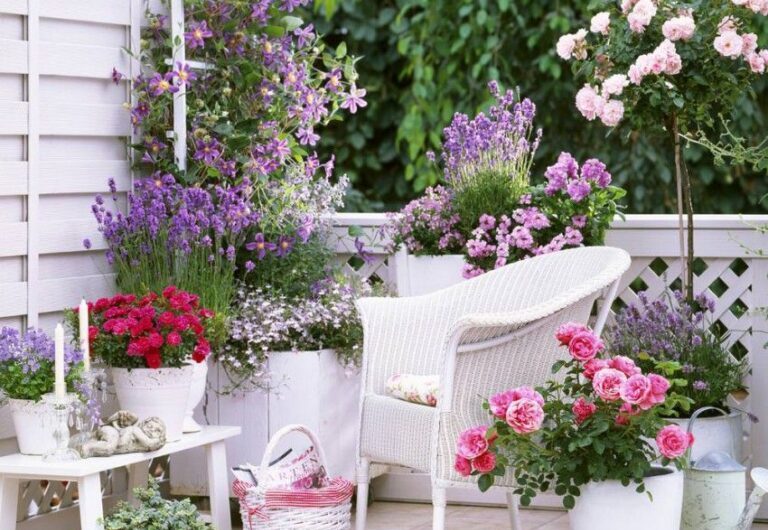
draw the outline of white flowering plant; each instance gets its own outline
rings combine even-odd
[[[557,54],[564,60],[573,61],[573,73],[586,82],[575,96],[576,109],[589,121],[599,120],[608,127],[615,128],[622,124],[642,134],[655,134],[668,136],[674,149],[678,212],[680,219],[680,253],[686,266],[682,279],[687,298],[693,300],[693,215],[692,182],[681,150],[685,138],[700,138],[717,133],[718,117],[727,118],[739,98],[749,91],[752,82],[768,70],[768,48],[761,48],[754,27],[768,22],[768,0],[603,0],[593,3],[600,6],[600,11],[591,18],[590,27],[561,37],[556,46]],[[688,215],[687,241],[684,233],[682,217]]]

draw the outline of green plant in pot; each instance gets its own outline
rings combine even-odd
[[[212,530],[214,526],[202,520],[197,509],[189,499],[177,500],[166,500],[161,497],[158,484],[151,478],[147,488],[135,488],[134,493],[140,504],[136,507],[124,502],[118,504],[116,511],[105,518],[103,522],[104,530]]]
[[[729,349],[729,335],[720,333],[713,317],[715,306],[714,300],[703,294],[696,296],[692,303],[686,300],[684,293],[666,291],[659,297],[653,300],[644,292],[638,293],[639,301],[619,312],[613,324],[607,331],[606,336],[612,350],[617,354],[634,360],[641,368],[646,369],[658,362],[672,361],[678,365],[674,377],[686,384],[679,388],[679,392],[691,399],[692,405],[688,410],[678,407],[672,411],[678,422],[687,426],[687,419],[694,410],[704,407],[716,407],[730,414],[722,418],[716,414],[698,419],[693,430],[699,442],[692,452],[694,460],[712,450],[721,450],[741,456],[742,417],[740,411],[732,409],[733,397],[746,391],[742,380],[748,368],[745,362],[734,357]]]

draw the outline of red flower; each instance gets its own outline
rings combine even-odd
[[[212,318],[215,316],[215,312],[209,309],[205,308],[201,308],[200,311],[200,315],[204,318]]]
[[[162,291],[163,298],[169,299],[177,290],[176,286],[171,285],[167,287]]]
[[[159,297],[156,293],[150,293],[141,298],[138,305],[142,306],[149,306],[155,302]]]
[[[170,311],[166,311],[161,313],[157,320],[161,326],[171,326],[174,324],[176,317],[174,313]]]
[[[160,348],[164,344],[164,340],[163,336],[159,333],[154,331],[149,334],[148,339],[149,344],[153,348]]]
[[[90,326],[88,330],[89,340],[90,341],[94,341],[97,337],[99,333],[99,330],[97,326]]]
[[[206,359],[207,355],[205,354],[200,353],[196,350],[195,350],[192,355],[192,359],[197,363],[201,363],[202,362]]]
[[[108,308],[112,305],[112,303],[109,299],[105,298],[99,298],[94,305],[94,308],[96,312],[101,312]]]
[[[149,341],[145,338],[142,338],[130,341],[127,350],[127,354],[130,356],[142,356],[146,354],[149,349]]]
[[[174,347],[181,345],[182,339],[181,335],[177,332],[176,331],[172,331],[167,335],[166,340],[167,344]]]
[[[153,350],[145,355],[145,360],[148,367],[154,369],[158,369],[162,364],[162,358],[158,350]]]
[[[195,350],[200,352],[206,355],[211,352],[210,351],[210,344],[206,339],[202,338],[198,338],[197,344]]]
[[[177,331],[181,332],[190,328],[189,323],[187,319],[184,315],[179,315],[181,316],[176,317],[174,322],[174,326]]]

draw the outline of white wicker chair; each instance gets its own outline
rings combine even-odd
[[[595,301],[602,294],[606,295],[594,326],[598,332],[602,329],[621,277],[630,265],[630,257],[624,250],[607,247],[587,247],[563,251],[515,263],[452,287],[423,296],[400,298],[366,298],[358,302],[364,327],[363,382],[358,458],[357,530],[365,530],[370,463],[403,466],[432,474],[433,529],[444,530],[446,487],[476,487],[475,477],[461,477],[453,468],[457,436],[466,428],[490,423],[490,417],[481,407],[482,400],[498,392],[524,384],[536,385],[546,380],[552,363],[565,354],[553,338],[556,327],[566,321],[587,321]],[[395,373],[440,374],[441,390],[437,408],[405,402],[385,395],[385,381]],[[514,483],[511,473],[496,479],[496,487],[506,488],[512,529],[521,530],[516,499],[511,493]]]

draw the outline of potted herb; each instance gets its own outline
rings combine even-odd
[[[489,88],[494,101],[487,114],[482,112],[470,120],[465,114],[456,114],[450,126],[445,129],[442,156],[446,185],[428,189],[424,196],[411,202],[398,214],[391,216],[385,231],[391,239],[393,252],[403,248],[407,251],[398,262],[398,285],[403,287],[401,294],[421,294],[435,290],[524,258],[576,246],[602,244],[606,229],[617,211],[616,201],[624,195],[624,191],[611,185],[611,175],[598,159],[587,160],[580,169],[577,161],[568,153],[562,153],[557,162],[546,170],[547,184],[531,185],[531,174],[534,156],[541,139],[541,130],[534,131],[535,104],[528,99],[522,99],[512,91],[501,93],[496,82],[490,82]]]
[[[51,403],[46,401],[46,395],[53,392],[55,379],[54,368],[55,347],[54,341],[41,330],[30,328],[23,334],[14,328],[4,327],[0,330],[0,390],[4,396],[8,398],[19,449],[22,454],[43,455],[55,449],[54,428],[57,420]],[[82,384],[82,354],[65,344],[65,378],[68,392],[83,394],[88,389]]]
[[[157,416],[166,424],[168,442],[178,440],[181,436],[194,369],[189,362],[204,363],[210,352],[210,345],[205,336],[207,328],[215,316],[213,312],[201,307],[197,295],[168,286],[160,294],[150,293],[141,297],[131,294],[118,294],[111,298],[103,298],[89,304],[92,324],[88,330],[92,354],[109,366],[120,406],[135,413],[141,418]],[[76,330],[76,313],[70,312],[67,317],[71,327]]]
[[[632,359],[644,370],[650,369],[658,362],[671,361],[680,365],[675,377],[687,383],[677,391],[690,399],[693,405],[689,408],[676,407],[672,412],[671,420],[686,428],[691,411],[704,407],[715,407],[728,412],[728,416],[712,415],[698,418],[693,429],[698,442],[692,453],[693,461],[713,450],[725,451],[741,462],[743,458],[742,443],[742,412],[729,408],[728,397],[744,391],[743,378],[747,369],[745,362],[736,359],[729,351],[728,335],[718,335],[713,321],[714,301],[703,293],[689,303],[681,291],[667,292],[656,299],[650,299],[647,293],[638,293],[639,301],[627,307],[619,313],[606,335],[612,352]]]
[[[135,488],[134,493],[139,503],[137,507],[124,502],[119,503],[115,511],[104,519],[103,524],[104,530],[170,529],[189,530],[212,530],[213,526],[202,519],[196,507],[188,498],[181,500],[166,500],[161,497],[158,485],[155,479],[151,479],[147,488]]]
[[[552,371],[558,376],[539,388],[521,387],[492,396],[484,405],[493,417],[491,427],[482,426],[463,432],[457,443],[456,469],[461,475],[477,475],[480,489],[485,490],[492,486],[496,476],[513,474],[522,505],[528,505],[537,493],[553,489],[570,511],[571,529],[576,530],[613,530],[619,520],[628,522],[626,528],[678,529],[682,509],[683,475],[668,466],[682,468],[685,463],[685,454],[694,439],[678,426],[663,419],[674,409],[690,402],[687,398],[669,391],[681,383],[664,377],[675,369],[673,363],[658,363],[655,372],[644,373],[627,357],[605,355],[603,342],[584,325],[569,323],[558,328],[557,339],[569,350],[570,358],[554,363]],[[654,438],[662,455],[648,442]]]

